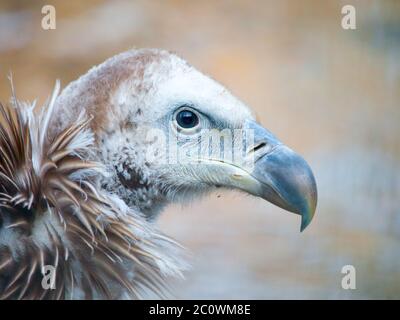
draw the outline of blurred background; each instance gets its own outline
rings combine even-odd
[[[133,47],[157,47],[175,51],[199,69],[221,82],[255,111],[261,123],[307,159],[314,171],[319,188],[319,205],[313,222],[305,232],[299,233],[300,219],[261,200],[234,193],[219,192],[188,207],[170,207],[160,218],[160,228],[184,244],[191,253],[192,268],[186,275],[186,280],[172,283],[175,298],[214,298],[295,299],[301,298],[336,299],[400,299],[400,1],[349,0],[343,1],[122,1],[42,1],[0,0],[0,101],[9,101],[10,87],[7,76],[11,70],[19,99],[45,101],[58,77],[64,86],[110,56]],[[341,26],[341,7],[347,3],[356,7],[357,30],[344,30]],[[55,5],[57,21],[56,30],[41,29],[41,7],[47,4]],[[343,290],[341,268],[349,264],[356,268],[356,290]]]

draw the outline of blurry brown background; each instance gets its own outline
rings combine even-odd
[[[223,83],[237,96],[254,109],[263,124],[306,158],[314,169],[319,189],[319,205],[314,221],[304,233],[299,233],[299,217],[284,212],[261,200],[231,193],[219,193],[185,208],[170,207],[161,218],[159,227],[185,245],[192,253],[192,270],[187,273],[187,279],[173,284],[174,295],[178,298],[325,298],[400,298],[400,1],[335,1],[43,1],[0,0],[0,100],[9,100],[10,90],[7,75],[12,70],[18,96],[23,99],[43,102],[53,87],[56,78],[60,78],[63,86],[106,58],[132,47],[158,47],[175,51],[201,70]],[[55,5],[57,12],[57,30],[44,31],[41,27],[41,7],[46,4]],[[355,5],[357,12],[357,30],[342,30],[341,25],[341,7],[346,4]],[[355,265],[357,272],[357,290],[341,289],[341,267],[348,264]]]

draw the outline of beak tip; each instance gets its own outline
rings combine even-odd
[[[303,232],[306,228],[311,222],[314,216],[316,209],[316,202],[315,205],[311,208],[308,210],[307,210],[301,214],[301,221],[300,232]]]
[[[308,225],[309,225],[311,221],[312,220],[306,217],[307,216],[302,216],[300,230],[300,232],[303,232]]]

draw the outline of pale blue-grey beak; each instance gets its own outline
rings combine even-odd
[[[261,187],[258,195],[268,201],[286,210],[301,215],[301,232],[310,224],[315,212],[317,203],[317,189],[314,176],[310,167],[304,159],[293,151],[281,143],[274,135],[254,121],[247,121],[244,128],[252,130],[254,137],[254,145],[250,150],[254,152],[255,160],[254,168],[251,175],[261,183]]]

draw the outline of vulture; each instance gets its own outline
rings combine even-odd
[[[301,215],[301,232],[310,223],[316,209],[317,189],[313,173],[304,159],[282,143],[279,139],[258,123],[249,108],[213,79],[201,73],[175,54],[160,49],[135,49],[117,55],[94,67],[61,91],[58,80],[53,92],[43,106],[19,101],[11,80],[12,96],[10,103],[0,105],[0,299],[139,299],[154,293],[164,298],[168,291],[168,277],[181,277],[187,266],[183,248],[175,241],[158,230],[154,221],[166,205],[174,202],[187,203],[218,188],[236,189],[268,201],[286,210]]]

